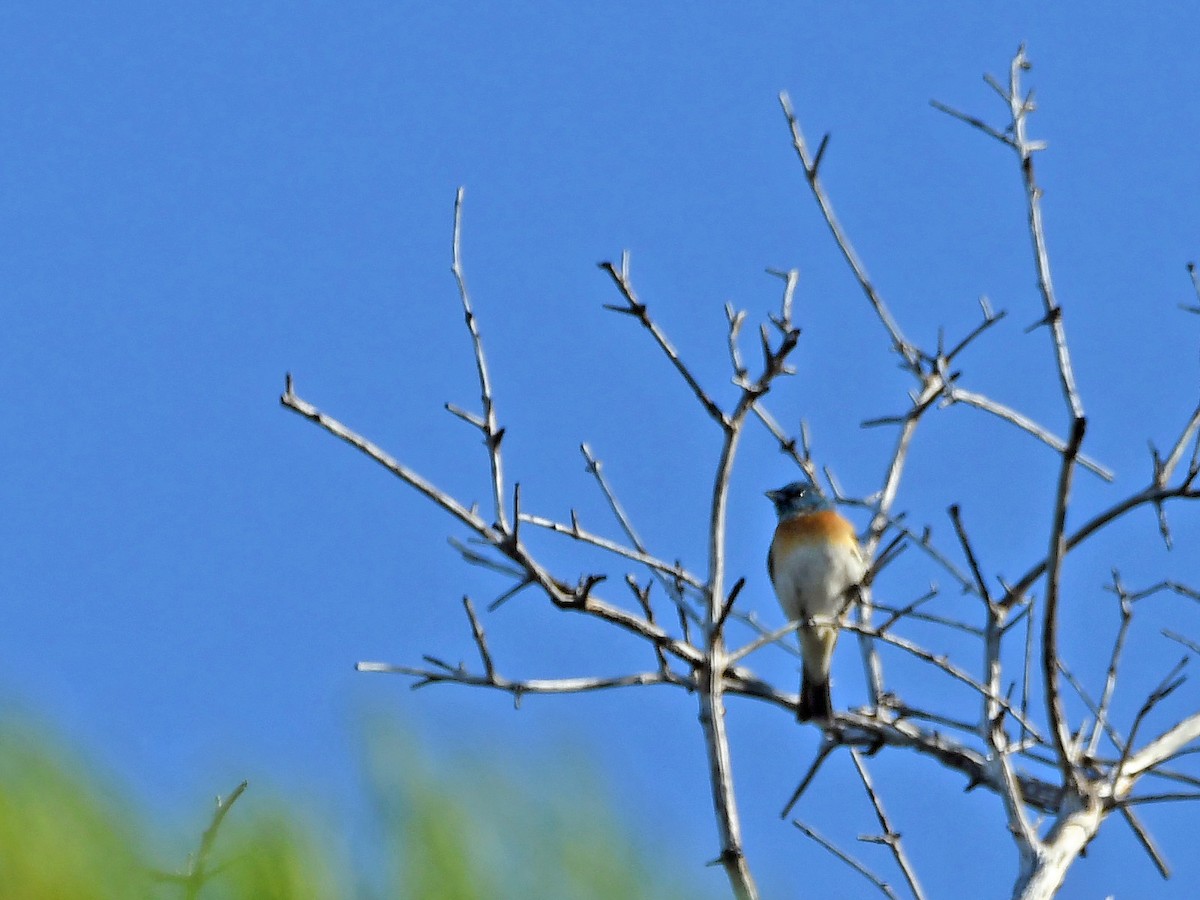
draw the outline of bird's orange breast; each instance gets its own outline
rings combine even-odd
[[[865,566],[852,524],[834,510],[823,510],[786,519],[778,524],[768,555],[768,571],[785,612],[791,619],[814,614],[826,614],[841,608],[843,594],[846,588],[862,579]]]
[[[779,523],[776,530],[774,543],[779,551],[795,546],[818,542],[834,544],[846,544],[857,548],[857,538],[852,524],[835,510],[824,510],[787,519]]]

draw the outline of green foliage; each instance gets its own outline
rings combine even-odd
[[[122,900],[152,896],[151,885],[138,862],[133,816],[98,779],[85,777],[85,767],[30,730],[7,727],[0,730],[0,897],[36,900]]]
[[[298,824],[297,818],[281,805],[262,810],[252,796],[247,796],[231,811],[214,850],[215,870],[195,895],[198,900],[336,900],[353,895],[341,889],[345,871],[334,848],[322,845],[318,836],[323,829]]]
[[[601,790],[579,769],[508,762],[501,773],[494,762],[487,767],[465,756],[442,766],[450,772],[435,773],[403,737],[379,733],[371,740],[373,793],[395,849],[394,896],[412,900],[513,900],[544,897],[559,900],[610,900],[614,898],[675,898],[706,896],[695,884],[671,885],[662,873],[679,871],[680,866],[655,864],[632,845],[608,809]]]
[[[370,797],[378,823],[366,847],[356,847],[354,867],[344,857],[342,836],[303,811],[303,802],[266,799],[253,785],[224,816],[207,855],[197,854],[205,822],[186,846],[166,847],[150,837],[162,832],[85,762],[61,750],[61,743],[27,729],[0,726],[0,897],[29,900],[331,900],[354,898],[449,900],[667,898],[700,896],[695,886],[670,888],[656,872],[678,871],[675,865],[656,865],[633,848],[597,791],[578,773],[487,769],[461,759],[434,767],[412,742],[391,731],[378,733],[369,742]],[[186,877],[199,863],[204,877]],[[187,811],[186,821],[196,821],[196,811]]]

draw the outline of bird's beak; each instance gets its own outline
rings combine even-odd
[[[769,490],[765,492],[765,496],[773,502],[777,502],[780,497],[781,493],[779,490]]]

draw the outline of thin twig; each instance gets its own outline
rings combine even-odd
[[[790,813],[792,809],[815,778],[821,766],[829,755],[839,746],[833,741],[826,739],[821,744],[814,759],[805,775],[780,812],[780,818],[785,819]]]
[[[479,516],[475,510],[469,509],[452,497],[366,439],[295,394],[292,378],[289,374],[286,379],[285,392],[280,398],[281,404],[313,422],[336,437],[351,445],[378,463],[493,544],[499,543],[500,535]]]
[[[1162,629],[1163,636],[1183,646],[1193,653],[1200,655],[1200,642],[1194,641],[1168,629]]]
[[[969,577],[942,551],[932,544],[932,529],[927,525],[919,535],[903,523],[904,513],[894,517],[889,517],[885,523],[884,535],[890,529],[907,538],[909,542],[925,553],[950,575],[966,593],[976,593],[976,588]],[[845,502],[874,509],[870,503],[855,503],[845,498],[838,498]]]
[[[619,267],[608,261],[599,263],[600,268],[608,273],[626,300],[626,306],[604,305],[608,309],[635,317],[651,335],[709,415],[720,423],[725,424],[725,415],[713,399],[700,385],[691,371],[682,361],[677,351],[661,329],[648,315],[646,306],[638,298],[630,281],[629,270],[629,256],[627,252],[622,254],[621,262]]]
[[[1078,696],[1088,708],[1095,719],[1093,735],[1098,731],[1102,730],[1107,733],[1118,753],[1125,747],[1120,737],[1101,712],[1099,705],[1094,701],[1084,686],[1064,663],[1060,660],[1059,669]],[[1089,749],[1084,752],[1089,758],[1093,756],[1093,752]]]
[[[727,654],[726,661],[728,665],[733,665],[765,646],[778,643],[785,637],[793,632],[800,626],[801,622],[797,620],[788,623],[774,630],[761,634],[756,638],[734,652]]]
[[[939,110],[981,131],[1006,145],[1016,149],[1016,145],[1011,136],[994,128],[978,118],[965,113],[947,105],[935,99],[930,99],[930,105]]]
[[[1169,865],[1146,828],[1136,817],[1131,809],[1126,805],[1120,805],[1119,811],[1163,879],[1167,881],[1171,876],[1171,871]]]
[[[404,675],[417,679],[412,687],[419,688],[434,684],[445,683],[494,688],[512,694],[517,698],[526,694],[554,694],[583,693],[622,687],[688,683],[690,679],[671,672],[639,672],[613,677],[587,677],[515,680],[506,678],[495,673],[474,673],[461,666],[449,666],[439,660],[429,659],[436,664],[436,668],[425,668],[368,661],[358,662],[355,668],[360,672]]]
[[[1132,619],[1132,610],[1131,601],[1120,581],[1119,573],[1114,569],[1112,573],[1113,587],[1118,596],[1120,621],[1106,673],[1105,682],[1099,703],[1095,711],[1096,720],[1086,751],[1089,756],[1095,755],[1098,746],[1101,730],[1109,727],[1108,714],[1110,705],[1115,689],[1119,664]],[[1114,745],[1120,753],[1122,748],[1120,742],[1114,740]]]
[[[851,622],[840,624],[846,630],[867,634],[883,642],[896,647],[925,662],[938,668],[954,679],[968,686],[985,698],[992,698],[1041,742],[1045,740],[1025,717],[1005,699],[993,696],[985,685],[981,684],[968,673],[950,661],[946,655],[940,655],[903,638],[855,623]]]
[[[649,558],[650,554],[608,481],[604,476],[602,463],[592,452],[587,443],[581,443],[579,449],[585,460],[585,469],[595,480],[618,523],[641,557]],[[696,618],[695,613],[687,603],[682,591],[677,584],[681,580],[699,591],[704,588],[699,579],[677,566],[667,569],[649,564],[649,567],[678,608],[686,639],[690,639],[687,629],[687,620]],[[577,523],[573,522],[578,532]]]
[[[470,333],[479,383],[483,410],[482,422],[477,423],[483,433],[488,451],[497,526],[503,532],[508,531],[508,522],[504,502],[504,489],[503,466],[500,447],[504,434],[504,429],[498,426],[490,380],[482,343],[465,278],[461,260],[461,220],[465,188],[459,187],[455,196],[452,248],[452,270],[458,289],[464,313],[465,322]]]
[[[876,612],[888,613],[888,618],[876,626],[880,632],[886,632],[897,622],[905,619],[930,623],[953,629],[977,637],[983,637],[983,631],[976,626],[944,616],[916,611],[919,606],[941,595],[938,589],[935,585],[925,594],[903,607],[894,607],[876,602],[872,606]]]
[[[651,586],[650,582],[643,588],[633,575],[626,575],[626,583],[634,594],[643,610],[646,620],[653,625],[657,625],[650,597]],[[666,671],[670,668],[661,644],[655,643],[653,647],[660,671]]]
[[[950,385],[946,390],[946,403],[962,403],[990,413],[1015,425],[1060,453],[1065,451],[1067,443],[1023,414],[981,394]],[[1078,463],[1104,480],[1111,483],[1116,475],[1110,469],[1080,453]]]
[[[851,749],[850,754],[865,790],[871,802],[880,826],[883,831],[879,840],[888,846],[896,860],[916,900],[924,900],[924,894],[914,871],[902,846],[901,835],[894,830],[886,814],[881,801],[876,791],[859,751]]]
[[[1150,748],[1156,744],[1169,745],[1162,736],[1136,754],[1131,753],[1139,728],[1146,717],[1153,708],[1177,689],[1186,677],[1179,674],[1189,661],[1189,657],[1185,656],[1174,666],[1150,694],[1140,707],[1130,728],[1128,738],[1118,761],[1112,768],[1110,780],[1114,795],[1125,792],[1119,790],[1118,785],[1123,782],[1130,782],[1127,789],[1132,787],[1132,780],[1138,772],[1143,771],[1152,764],[1153,754]],[[1177,729],[1182,729],[1191,719],[1200,719],[1200,712],[1177,724],[1168,734]]]
[[[993,312],[986,297],[980,297],[980,304],[983,314],[983,318],[980,324],[973,329],[952,349],[944,355],[946,362],[951,362],[982,334],[1007,316],[1007,311],[1003,310],[997,313]]]
[[[790,129],[794,148],[804,168],[807,182],[839,249],[850,266],[860,286],[879,319],[890,336],[893,348],[905,361],[908,368],[916,370],[919,366],[919,355],[916,349],[907,341],[889,310],[872,283],[863,265],[834,213],[831,203],[819,179],[819,164],[810,154],[800,125],[786,91],[779,94],[779,101]]]
[[[1055,296],[1044,232],[1041,205],[1042,190],[1036,183],[1033,161],[1034,154],[1046,148],[1044,142],[1031,140],[1027,136],[1028,117],[1034,108],[1031,97],[1022,93],[1019,73],[1031,67],[1022,44],[1011,62],[1008,88],[1003,88],[993,78],[988,81],[1007,104],[1010,118],[1009,126],[1002,132],[977,119],[934,101],[936,108],[981,130],[1013,149],[1018,154],[1026,197],[1029,231],[1032,243],[1039,290],[1043,303],[1044,317],[1041,323],[1049,325],[1062,390],[1073,421],[1083,417],[1084,411],[1074,379],[1061,311]]]
[[[953,504],[949,507],[948,512],[971,570],[979,595],[990,608],[992,604],[992,599],[978,562],[976,554],[965,531],[965,527],[962,522],[959,504]]]
[[[818,483],[817,471],[808,446],[805,426],[801,422],[801,439],[798,445],[796,438],[788,436],[761,402],[754,405],[753,413],[778,443],[781,451],[789,456],[805,474],[811,483]]]
[[[898,896],[889,885],[873,873],[863,864],[808,826],[797,820],[792,820],[792,824],[800,831],[868,880],[890,900],[899,900]]]
[[[472,632],[485,668],[485,674],[488,679],[494,681],[496,677],[495,666],[486,642],[485,632],[479,622],[469,597],[463,596],[463,605],[469,619]]]
[[[677,580],[698,591],[702,590],[703,584],[697,576],[676,564],[653,557],[641,548],[630,548],[600,536],[581,527],[575,519],[570,526],[536,514],[522,513],[520,521],[566,536],[645,566],[658,575],[665,576],[670,582]],[[667,593],[674,595],[675,591],[673,586]]]

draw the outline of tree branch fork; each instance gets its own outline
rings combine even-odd
[[[471,541],[452,541],[467,562],[502,573],[511,585],[487,606],[492,613],[518,594],[533,588],[560,610],[579,613],[645,644],[648,665],[635,671],[551,679],[502,676],[473,600],[461,598],[478,666],[426,655],[422,666],[360,661],[358,670],[406,675],[416,688],[448,683],[497,690],[513,697],[666,685],[694,696],[707,757],[719,849],[714,863],[725,869],[735,898],[759,897],[743,842],[725,714],[726,697],[746,697],[793,712],[798,697],[761,679],[747,663],[759,653],[790,649],[794,622],[772,630],[738,607],[744,578],[729,586],[726,540],[730,480],[747,422],[758,422],[812,482],[824,479],[836,501],[868,510],[871,522],[861,543],[873,563],[857,599],[855,617],[831,621],[857,637],[869,691],[865,705],[838,713],[824,726],[821,749],[782,812],[789,815],[828,759],[847,749],[882,833],[871,840],[887,847],[910,895],[924,896],[862,756],[888,748],[930,759],[1000,797],[1020,862],[1014,897],[1049,897],[1111,811],[1121,812],[1162,874],[1170,870],[1133,813],[1139,802],[1192,798],[1194,793],[1134,794],[1144,777],[1200,788],[1200,779],[1169,767],[1200,738],[1200,712],[1190,714],[1141,744],[1136,737],[1145,719],[1183,680],[1175,669],[1146,700],[1123,736],[1112,719],[1111,707],[1134,603],[1164,591],[1187,597],[1192,588],[1165,582],[1143,592],[1129,592],[1114,572],[1113,586],[1122,616],[1100,699],[1094,702],[1070,672],[1058,647],[1063,567],[1075,548],[1137,508],[1154,507],[1164,541],[1171,541],[1165,511],[1167,502],[1200,497],[1200,405],[1193,411],[1165,456],[1153,449],[1149,484],[1069,528],[1074,473],[1081,468],[1111,481],[1112,472],[1082,453],[1087,421],[1071,365],[1062,309],[1054,292],[1032,159],[1045,145],[1027,137],[1028,118],[1036,106],[1019,81],[1029,62],[1022,47],[1011,64],[1007,85],[987,79],[1004,101],[1011,121],[1001,129],[935,101],[936,107],[1008,146],[1019,158],[1038,285],[1067,416],[1066,438],[961,383],[960,355],[1004,318],[983,301],[980,323],[947,349],[940,334],[932,350],[907,338],[839,223],[819,174],[830,144],[827,135],[811,153],[787,94],[780,99],[808,189],[906,372],[917,382],[907,409],[863,425],[896,427],[898,436],[877,490],[861,498],[844,493],[830,469],[815,460],[807,425],[791,436],[764,404],[775,381],[794,372],[789,362],[801,335],[793,316],[799,273],[772,271],[784,284],[778,308],[757,329],[759,361],[751,366],[741,350],[747,314],[726,305],[727,347],[735,398],[723,405],[687,364],[634,286],[627,252],[618,263],[602,262],[622,301],[607,307],[644,329],[722,438],[712,479],[706,572],[699,574],[647,548],[587,444],[580,450],[624,537],[618,540],[582,524],[573,510],[566,522],[523,509],[520,484],[506,481],[501,426],[482,339],[461,261],[463,190],[455,196],[451,267],[469,334],[480,393],[480,413],[447,404],[448,411],[481,433],[490,474],[491,514],[452,496],[298,394],[288,374],[281,404],[359,451],[458,521]],[[1046,551],[1012,584],[990,578],[958,505],[948,511],[965,568],[933,543],[931,527],[915,531],[895,508],[914,433],[932,411],[961,404],[1000,418],[1048,447],[1058,457],[1059,475]],[[888,605],[875,601],[877,575],[910,546],[924,553],[976,602],[980,623],[922,611],[938,590]],[[884,662],[892,654],[906,654],[975,695],[974,720],[907,703],[887,681]],[[583,543],[640,572],[624,576],[622,600],[614,599],[608,570],[557,574],[529,546],[522,526]],[[979,639],[983,664],[969,667],[901,635],[906,623],[920,619]],[[1070,722],[1064,699],[1064,678],[1091,711],[1090,722]],[[1007,675],[1004,648],[1019,639],[1024,625],[1025,671]],[[846,853],[835,853],[889,897],[895,890]],[[734,647],[729,644],[734,624],[749,635]],[[816,831],[797,821],[799,831],[829,848]],[[1040,690],[1044,712],[1041,723],[1030,695]]]

